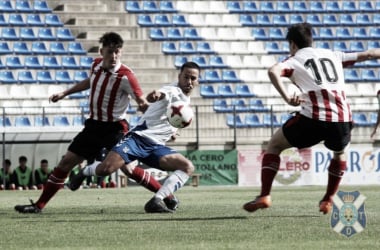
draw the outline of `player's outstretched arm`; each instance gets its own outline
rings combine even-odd
[[[378,59],[380,58],[380,49],[369,49],[369,50],[361,52],[358,52],[358,58],[357,60],[358,62],[367,60]]]
[[[83,80],[77,84],[70,88],[62,92],[54,94],[49,97],[49,101],[54,102],[56,102],[71,94],[85,90],[90,88],[90,78],[86,78],[88,79]]]

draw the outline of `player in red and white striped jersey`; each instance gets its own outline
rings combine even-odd
[[[85,122],[84,128],[73,140],[69,146],[66,154],[53,171],[48,180],[47,184],[37,202],[30,205],[19,205],[15,206],[16,211],[24,213],[40,213],[47,203],[64,184],[66,178],[74,167],[86,159],[94,159],[99,153],[104,148],[109,150],[127,133],[129,128],[125,116],[129,103],[130,97],[137,102],[139,110],[145,111],[148,105],[137,79],[131,69],[125,65],[121,63],[123,40],[119,34],[112,32],[104,34],[99,41],[102,46],[100,50],[101,58],[96,58],[92,64],[90,77],[82,81],[70,88],[60,93],[54,94],[49,98],[50,101],[56,102],[71,94],[85,90],[90,89],[89,105],[90,113],[89,117]],[[144,171],[139,171],[136,178],[143,177]]]
[[[273,181],[280,165],[280,153],[284,150],[291,147],[304,148],[312,146],[323,141],[325,146],[334,153],[328,169],[328,183],[326,192],[319,205],[320,211],[325,214],[330,212],[332,208],[332,197],[337,192],[340,181],[346,169],[345,149],[351,140],[352,116],[349,104],[346,98],[343,67],[352,65],[356,62],[373,59],[380,58],[380,50],[376,49],[354,53],[346,53],[324,49],[312,48],[312,28],[310,24],[300,23],[289,27],[286,38],[289,43],[290,57],[272,66],[268,71],[269,78],[284,100],[291,106],[301,106],[301,110],[296,115],[292,117],[272,136],[262,160],[261,180],[262,182],[260,195],[254,200],[245,204],[242,208],[251,213],[258,209],[270,207],[271,203],[270,193]],[[287,92],[281,77],[288,77],[301,91],[300,96]]]

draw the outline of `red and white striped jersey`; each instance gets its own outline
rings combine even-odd
[[[346,53],[324,49],[308,47],[298,50],[295,55],[290,57],[279,64],[282,69],[281,76],[288,78],[302,91],[301,98],[306,101],[301,103],[301,109],[300,113],[310,118],[323,121],[332,122],[347,122],[352,121],[352,115],[348,101],[347,101],[345,92],[344,67],[355,64],[357,57],[357,53]]]
[[[109,122],[113,122],[125,119],[127,109],[131,98],[135,99],[135,97],[142,96],[143,93],[136,77],[131,69],[125,65],[120,63],[115,66],[112,70],[102,70],[102,58],[96,58],[93,63],[91,69],[90,81],[91,83],[89,101],[90,118],[100,121]]]

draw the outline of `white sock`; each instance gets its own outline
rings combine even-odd
[[[83,173],[86,176],[95,176],[96,174],[96,167],[102,162],[98,161],[94,161],[92,164],[88,165],[84,168]]]
[[[155,197],[159,198],[163,200],[163,199],[176,191],[180,188],[186,183],[189,178],[189,176],[184,172],[180,170],[176,170],[174,173],[167,178],[162,186],[157,192],[155,195]]]

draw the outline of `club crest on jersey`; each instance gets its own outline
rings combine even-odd
[[[365,211],[364,200],[367,198],[358,191],[350,192],[338,191],[333,200],[333,210],[331,216],[331,226],[335,232],[339,233],[349,238],[357,233],[363,231],[366,226],[366,216]]]

